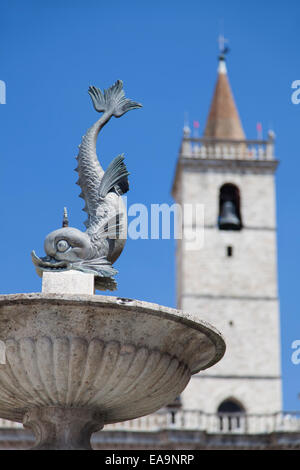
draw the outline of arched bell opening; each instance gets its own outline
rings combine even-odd
[[[219,430],[222,432],[232,432],[241,430],[245,424],[245,410],[241,403],[234,399],[228,398],[221,403],[218,408],[217,413],[219,417]]]
[[[241,212],[240,207],[240,193],[238,188],[235,184],[227,183],[220,188],[219,201],[219,212],[218,225],[220,230],[241,230],[242,226]]]

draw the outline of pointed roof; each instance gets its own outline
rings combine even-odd
[[[226,65],[224,55],[219,56],[218,76],[210,109],[204,133],[204,137],[220,139],[244,140],[245,136],[236,106],[228,79]]]

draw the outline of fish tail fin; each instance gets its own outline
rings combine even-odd
[[[95,110],[99,112],[109,112],[116,117],[120,117],[128,111],[132,109],[136,109],[142,107],[141,104],[126,98],[123,88],[123,83],[121,80],[117,80],[116,83],[106,90],[102,91],[94,86],[90,86],[88,92],[92,100]]]

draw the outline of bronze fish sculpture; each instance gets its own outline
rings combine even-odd
[[[96,144],[98,135],[100,131],[113,115],[118,118],[128,111],[142,107],[142,105],[125,97],[122,80],[118,80],[113,86],[103,92],[92,85],[88,91],[96,111],[104,114],[88,130],[82,138],[77,159],[78,165],[76,170],[79,176],[77,183],[81,188],[81,196],[85,201],[85,206],[83,210],[87,212],[86,233],[69,226],[66,209],[64,215],[63,227],[48,234],[43,245],[47,256],[39,258],[33,250],[31,255],[38,274],[42,276],[42,271],[52,271],[77,270],[95,275],[95,288],[101,290],[116,290],[116,283],[114,276],[117,272],[112,265],[120,255],[125,245],[127,233],[127,220],[125,206],[121,197],[129,190],[128,178],[129,174],[124,162],[124,156],[120,155],[115,158],[104,172],[99,162],[96,152]]]

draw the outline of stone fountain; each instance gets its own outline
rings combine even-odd
[[[122,82],[118,81],[110,88],[101,92],[98,88],[90,87],[89,92],[96,110],[102,114],[99,120],[90,128],[82,139],[77,158],[78,181],[88,217],[86,233],[69,226],[67,211],[64,211],[63,227],[52,232],[45,239],[46,257],[39,257],[33,251],[32,258],[37,272],[42,278],[42,293],[4,295],[0,296],[0,339],[5,346],[5,364],[0,365],[0,418],[21,422],[33,431],[36,437],[35,449],[91,449],[90,440],[92,433],[101,430],[104,425],[136,418],[153,412],[173,401],[185,388],[192,375],[213,365],[221,359],[225,350],[225,344],[219,332],[213,327],[197,318],[177,310],[141,301],[94,294],[96,290],[113,290],[117,287],[114,277],[117,272],[112,265],[123,250],[127,232],[126,211],[121,196],[128,191],[128,174],[123,155],[116,157],[104,173],[96,154],[96,141],[99,132],[112,116],[119,117],[131,109],[140,108],[140,104],[125,98]]]

